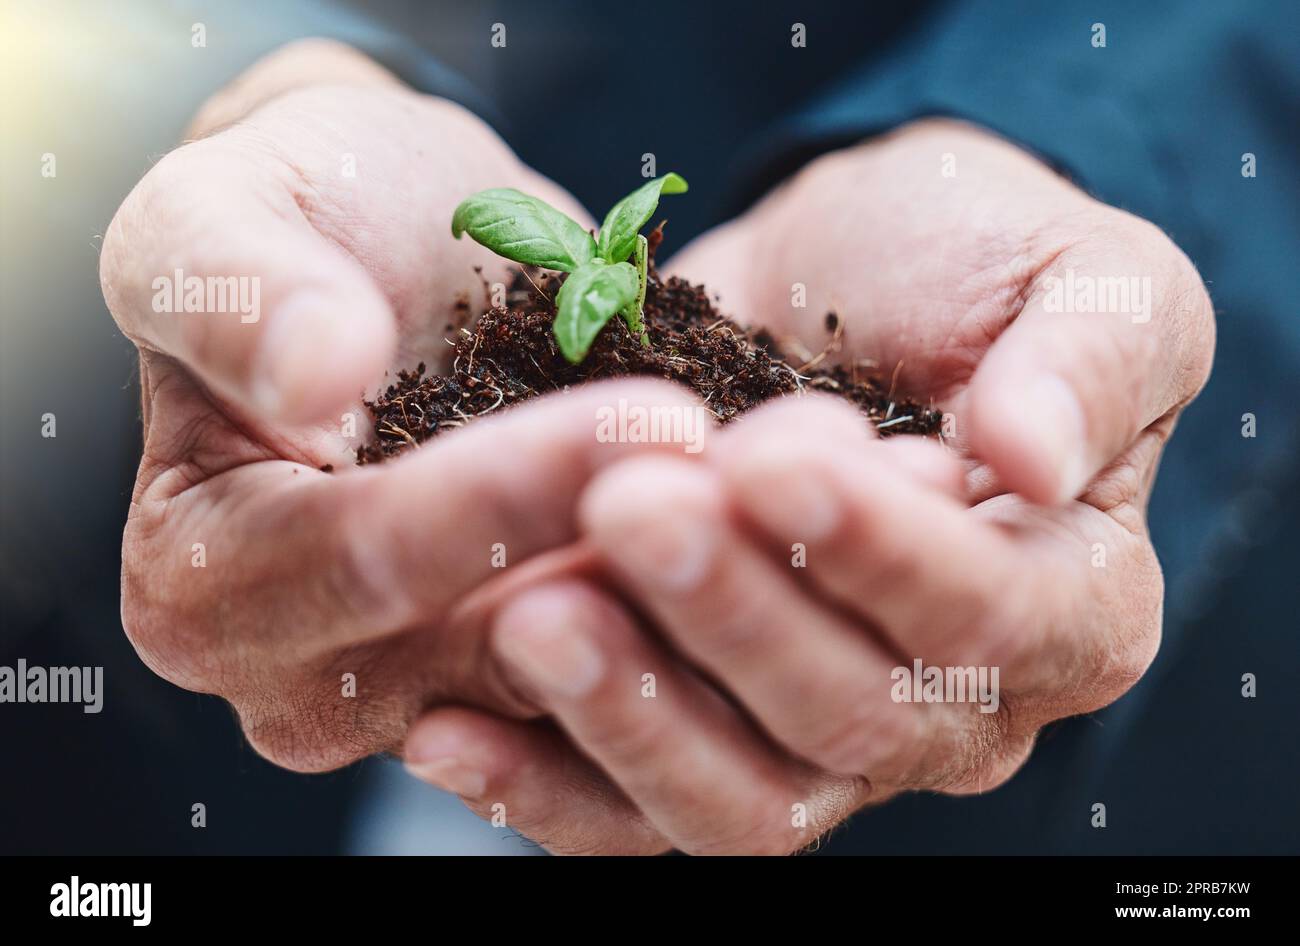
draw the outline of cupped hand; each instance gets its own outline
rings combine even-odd
[[[1078,497],[1097,472],[1112,463],[1150,426],[1174,417],[1205,383],[1213,354],[1213,311],[1201,278],[1185,256],[1155,225],[1092,199],[1026,152],[974,126],[947,120],[928,120],[813,162],[748,213],[693,242],[672,263],[672,269],[717,289],[725,309],[817,354],[832,341],[824,314],[835,311],[844,333],[828,355],[846,362],[871,359],[870,371],[949,413],[945,437],[972,468],[972,489],[981,497],[1012,491],[1038,503],[1056,504]]]
[[[579,506],[584,536],[612,582],[565,578],[531,585],[495,614],[491,646],[529,700],[547,709],[573,742],[571,747],[534,725],[459,709],[435,709],[412,728],[406,758],[434,780],[451,771],[476,811],[502,803],[517,828],[560,851],[658,850],[671,845],[693,852],[789,852],[810,843],[862,805],[912,788],[959,793],[989,790],[1015,773],[1044,723],[1106,706],[1139,679],[1158,648],[1163,588],[1144,511],[1160,454],[1180,409],[1203,385],[1213,351],[1212,309],[1188,261],[1152,226],[1095,203],[1016,150],[963,125],[927,124],[816,162],[752,213],[688,249],[682,269],[722,288],[724,307],[760,313],[778,333],[798,334],[813,352],[827,342],[821,314],[833,307],[844,320],[844,358],[874,354],[888,373],[899,360],[912,393],[929,393],[957,422],[946,449],[909,439],[877,441],[854,411],[814,398],[769,405],[712,439],[702,464],[671,456],[627,459],[598,475]],[[1134,276],[1151,279],[1148,312],[1063,312],[1048,298],[1051,278]],[[996,700],[903,702],[896,673],[922,667],[996,670]],[[806,311],[788,305],[796,281],[812,299]],[[956,154],[958,178],[940,176],[942,155]],[[589,812],[622,811],[621,830]]]
[[[506,279],[505,263],[482,248],[448,235],[453,208],[467,193],[490,186],[517,185],[585,219],[568,195],[521,164],[489,128],[456,105],[412,93],[356,52],[326,42],[293,45],[259,65],[203,108],[190,141],[162,159],[127,197],[107,232],[100,264],[104,294],[118,325],[139,346],[145,445],[123,543],[123,623],[145,662],[171,682],[230,699],[253,745],[271,760],[298,770],[327,769],[399,744],[411,719],[428,700],[460,699],[509,712],[526,712],[473,628],[448,618],[455,604],[509,565],[572,542],[576,499],[592,469],[618,453],[594,448],[594,405],[616,395],[596,389],[544,401],[440,437],[401,462],[357,469],[352,450],[367,434],[360,392],[375,389],[387,370],[441,360],[456,299],[478,304],[485,280]],[[257,294],[229,295],[223,311],[172,312],[158,286],[176,278],[257,287]],[[632,381],[616,394],[637,401],[687,400],[677,390]]]

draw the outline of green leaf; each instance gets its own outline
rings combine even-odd
[[[557,314],[553,328],[560,350],[570,362],[576,364],[584,358],[598,334],[609,320],[637,298],[638,278],[635,268],[626,262],[608,264],[597,257],[572,273],[561,286],[556,296]]]
[[[482,191],[464,200],[454,211],[451,234],[458,239],[465,232],[474,240],[507,259],[548,269],[571,272],[591,260],[595,253],[595,244],[589,233],[569,217],[540,200],[510,188],[500,188]]]
[[[600,257],[611,263],[626,261],[634,249],[636,237],[656,209],[661,194],[677,194],[686,192],[688,188],[687,182],[676,173],[671,172],[661,177],[652,179],[616,204],[608,213],[599,231],[598,252]]]

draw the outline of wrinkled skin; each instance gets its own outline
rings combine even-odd
[[[123,620],[144,661],[180,686],[219,694],[232,702],[254,747],[277,763],[299,770],[325,770],[400,744],[410,720],[427,701],[452,699],[521,712],[477,634],[446,632],[449,609],[494,573],[487,548],[500,541],[514,562],[573,541],[573,505],[586,480],[591,394],[537,404],[474,427],[404,464],[357,471],[344,421],[367,430],[358,395],[389,370],[442,359],[455,298],[482,299],[483,281],[507,278],[506,264],[473,242],[450,240],[447,223],[463,194],[506,182],[582,215],[569,195],[526,168],[484,124],[458,107],[410,92],[356,55],[325,43],[291,48],[289,56],[327,57],[331,75],[344,71],[350,82],[281,91],[235,123],[221,122],[222,100],[208,104],[193,140],[163,158],[128,196],[106,233],[100,269],[105,297],[122,330],[140,346],[145,445],[123,545]],[[186,276],[257,274],[260,281],[260,316],[156,313],[152,280],[180,268]],[[627,396],[658,398],[662,386],[633,383]],[[341,702],[344,672],[356,675],[358,698]],[[345,154],[355,157],[356,177],[341,174]],[[194,545],[202,543],[206,566],[196,569]]]
[[[687,392],[649,380],[602,383],[479,420],[390,465],[353,470],[341,419],[386,370],[440,357],[451,301],[507,273],[489,252],[445,233],[455,203],[477,188],[515,185],[591,222],[566,194],[522,165],[484,125],[455,106],[411,93],[348,50],[321,43],[291,46],[204,107],[193,141],[158,163],[127,199],[106,235],[101,271],[110,311],[140,349],[147,441],[124,543],[123,621],[142,658],[172,682],[229,699],[255,748],[282,766],[317,771],[399,747],[416,775],[459,794],[482,815],[503,802],[511,825],[557,852],[790,852],[865,805],[906,789],[986,791],[1016,771],[1045,722],[1105,706],[1137,681],[1158,647],[1162,588],[1144,513],[1160,450],[1180,410],[1204,384],[1213,350],[1212,308],[1193,266],[1155,227],[1093,201],[1016,148],[959,122],[924,122],[815,161],[746,215],[700,238],[668,266],[721,293],[723,308],[820,351],[829,307],[845,321],[840,358],[868,357],[953,416],[946,448],[905,438],[879,441],[845,405],[814,397],[771,404],[714,436],[698,457],[675,446],[595,443],[592,415],[600,404],[691,405]],[[261,274],[261,319],[153,313],[151,279],[179,267],[191,275]],[[890,699],[892,667],[925,664],[999,668],[998,712],[969,703],[907,704]],[[1150,315],[1052,312],[1047,288],[1065,274],[1151,277]],[[791,307],[792,284],[807,286],[807,308]],[[356,178],[339,175],[343,153],[356,155]],[[957,176],[941,174],[943,154],[956,155]],[[207,567],[193,568],[194,543],[203,543]],[[512,567],[491,567],[498,542]],[[358,696],[339,695],[349,672]]]
[[[874,440],[844,405],[811,399],[766,406],[714,438],[701,465],[663,456],[627,460],[597,475],[579,506],[583,532],[614,582],[558,579],[525,590],[499,611],[492,631],[494,647],[582,753],[560,759],[524,726],[460,709],[434,708],[414,729],[407,748],[435,784],[471,791],[472,808],[503,802],[523,829],[559,850],[624,849],[647,823],[670,845],[697,852],[790,852],[863,805],[915,787],[955,793],[986,791],[1011,777],[1048,721],[1101,708],[1141,677],[1158,648],[1163,582],[1146,529],[1145,510],[1160,451],[1179,411],[1205,383],[1213,350],[1212,308],[1194,268],[1155,227],[1091,200],[1013,147],[957,122],[928,122],[818,160],[748,215],[700,239],[677,259],[675,268],[720,290],[726,309],[760,313],[765,324],[817,351],[827,339],[821,315],[832,307],[844,318],[846,357],[872,355],[957,418],[950,453],[922,442]],[[890,699],[891,669],[918,658],[928,666],[992,666],[1000,671],[999,711],[982,714],[974,704],[899,704]],[[1049,281],[1071,269],[1078,276],[1148,275],[1153,283],[1150,313],[1074,315],[1052,310]],[[594,795],[627,812],[624,844],[593,831],[588,815]],[[536,787],[578,770],[589,771],[595,787],[568,799]],[[657,699],[643,699],[636,685],[645,671],[657,674]],[[790,306],[793,283],[808,286],[808,309]],[[959,156],[956,179],[938,173],[945,152]],[[806,545],[806,567],[791,568],[793,543]],[[808,826],[792,825],[792,806],[803,803]],[[740,706],[709,698],[716,686]]]

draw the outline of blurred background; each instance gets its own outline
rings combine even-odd
[[[185,692],[154,676],[137,658],[118,621],[120,540],[141,443],[135,354],[104,308],[96,275],[100,238],[120,200],[177,138],[197,104],[257,58],[291,38],[330,34],[362,46],[414,83],[452,90],[494,122],[524,159],[596,208],[612,203],[644,150],[687,175],[700,198],[675,207],[667,251],[736,210],[808,155],[793,147],[768,160],[783,120],[860,66],[908,55],[923,73],[970,52],[1032,72],[1056,68],[1051,45],[1037,50],[1019,5],[919,3],[878,11],[847,3],[656,4],[653,29],[629,31],[621,15],[574,3],[75,3],[7,1],[0,8],[0,557],[0,665],[104,666],[104,711],[88,716],[79,705],[0,705],[0,853],[537,853],[522,837],[489,828],[385,759],[314,777],[276,770],[246,746],[230,709],[218,698]],[[1171,169],[1162,201],[1200,206],[1201,224],[1178,231],[1135,198],[1132,207],[1162,223],[1200,266],[1221,313],[1217,371],[1172,443],[1153,502],[1153,532],[1169,576],[1167,643],[1145,681],[1112,708],[1049,728],[1028,767],[1003,789],[979,798],[908,797],[860,816],[821,847],[824,853],[1300,853],[1296,739],[1300,691],[1296,394],[1300,394],[1297,155],[1300,114],[1295,47],[1267,35],[1300,35],[1294,4],[1245,4],[1245,25],[1200,37],[1202,56],[1172,65],[1133,39],[1162,20],[1125,21],[1124,4],[1061,5],[1058,24],[1086,36],[1092,19],[1105,19],[1140,93],[1187,70],[1177,110],[1136,93],[1115,126],[1147,115],[1191,150],[1157,156]],[[583,156],[593,172],[575,178],[562,136],[547,134],[557,94],[582,96],[581,62],[596,71],[609,57],[631,59],[658,104]],[[1185,165],[1208,152],[1223,152],[1222,193],[1182,193]],[[1236,94],[1263,112],[1251,141],[1219,139]],[[797,19],[818,44],[796,72],[773,73]],[[1214,4],[1181,3],[1159,12],[1169,35],[1194,33]],[[481,55],[491,23],[508,21],[513,45],[500,56]],[[994,127],[1014,137],[1032,115],[1011,99]],[[1257,151],[1262,178],[1242,187],[1237,154]],[[1134,136],[1120,130],[1090,147],[1121,153]],[[1092,802],[1108,804],[1107,830],[1089,827]],[[1258,696],[1242,698],[1242,673],[1259,676]],[[1073,93],[1093,80],[1077,69],[1062,82]],[[1258,437],[1241,437],[1243,413],[1257,415]],[[191,828],[192,804],[207,806],[207,828]],[[717,159],[683,162],[709,142]],[[45,414],[56,415],[57,437],[41,436]],[[206,25],[206,46],[191,45],[194,23]],[[932,32],[955,29],[959,38],[932,42]],[[942,100],[914,111],[948,111]]]

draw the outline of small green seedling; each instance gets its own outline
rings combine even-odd
[[[579,363],[586,355],[599,332],[614,315],[621,313],[631,330],[649,344],[642,322],[647,276],[647,238],[639,233],[656,209],[661,194],[686,193],[688,185],[677,173],[670,173],[651,180],[617,203],[607,214],[596,239],[571,218],[538,199],[510,188],[488,189],[466,199],[454,211],[451,231],[457,240],[464,233],[501,256],[519,263],[570,273],[556,296],[557,313],[553,329],[560,350],[571,363]]]

